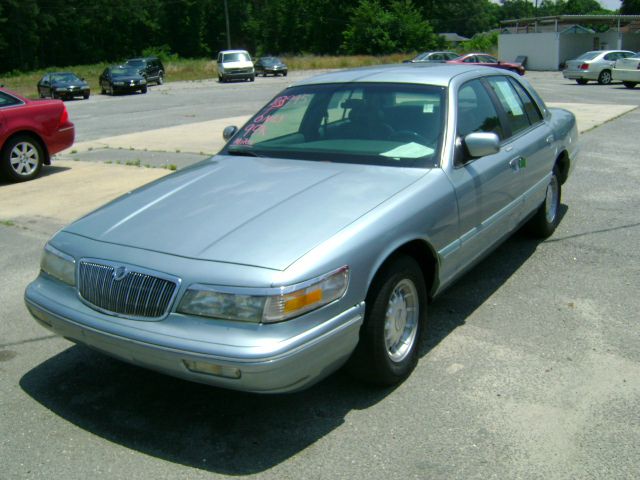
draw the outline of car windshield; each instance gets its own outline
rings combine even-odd
[[[601,52],[597,51],[590,51],[592,52],[587,52],[583,54],[576,58],[576,60],[591,60],[597,57]]]
[[[231,62],[250,61],[250,56],[246,53],[238,52],[240,53],[228,53],[223,55],[223,62]]]
[[[52,82],[76,82],[81,80],[74,74],[72,73],[55,73],[57,74],[52,74],[51,79]]]
[[[129,75],[134,76],[138,75],[138,72],[136,68],[122,67],[111,68],[111,73],[114,75]]]
[[[280,60],[278,58],[272,57],[265,57],[261,58],[261,63],[268,65],[272,65],[278,63],[280,63]]]
[[[413,60],[414,61],[418,61],[426,59],[430,54],[432,52],[425,52],[416,56]]]
[[[222,152],[237,155],[266,156],[295,159],[423,168],[437,166],[442,135],[445,88],[436,86],[388,83],[349,83],[299,86],[289,88],[273,99],[237,133]]]
[[[125,63],[128,65],[133,66],[144,66],[144,61],[142,60],[129,60]]]

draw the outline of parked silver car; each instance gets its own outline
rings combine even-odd
[[[598,50],[586,52],[575,59],[566,62],[566,67],[563,71],[564,78],[575,80],[579,85],[584,85],[591,81],[596,81],[600,84],[607,85],[611,83],[612,79],[612,70],[614,65],[617,60],[633,56],[634,52],[623,50]]]
[[[348,369],[363,380],[388,385],[402,381],[415,367],[426,324],[428,303],[524,223],[536,236],[551,236],[560,218],[561,187],[575,165],[578,149],[575,117],[570,112],[547,107],[525,79],[505,70],[457,65],[400,65],[329,73],[300,82],[282,91],[240,129],[229,127],[224,132],[229,142],[218,155],[123,196],[61,230],[45,246],[39,276],[25,289],[26,306],[38,322],[60,335],[126,361],[197,382],[253,392],[285,392],[306,388],[348,362]]]
[[[621,81],[626,88],[634,88],[640,81],[640,54],[633,55],[633,56],[618,60],[615,64],[612,70],[612,79],[615,81]]]

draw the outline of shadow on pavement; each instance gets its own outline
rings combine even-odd
[[[350,411],[366,409],[385,399],[394,390],[374,388],[359,384],[341,371],[308,390],[296,394],[267,396],[239,393],[183,381],[113,360],[82,346],[73,346],[32,369],[21,378],[20,385],[25,392],[48,409],[82,429],[115,443],[168,461],[222,474],[237,475],[260,473],[279,464],[300,452],[342,425]],[[459,326],[499,288],[536,250],[538,243],[518,232],[437,300],[430,309],[427,339],[420,352],[424,356]],[[567,211],[563,205],[561,215]]]
[[[39,176],[34,179],[28,182],[34,182],[41,178],[68,170],[70,170],[70,167],[66,167],[51,165],[44,165],[41,171]],[[7,185],[14,185],[17,183],[23,183],[21,182],[12,182],[6,179],[2,176],[0,176],[0,187]]]

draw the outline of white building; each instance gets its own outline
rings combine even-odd
[[[502,30],[499,36],[498,47],[500,60],[511,61],[523,56],[527,57],[525,67],[529,70],[559,70],[564,62],[590,50],[621,49],[635,51],[640,51],[640,15],[562,15],[560,16],[528,18],[502,21]],[[595,32],[588,26],[597,26],[599,30],[606,28],[604,32]]]

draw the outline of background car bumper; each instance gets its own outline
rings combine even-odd
[[[585,70],[564,70],[563,73],[564,78],[574,80],[580,79],[591,80],[597,80],[599,74],[591,71]]]
[[[288,330],[262,324],[261,335],[254,345],[237,346],[203,341],[199,338],[185,339],[163,333],[164,321],[152,322],[115,319],[90,309],[75,298],[75,289],[60,284],[42,275],[26,288],[25,302],[31,314],[43,326],[72,341],[86,345],[127,362],[191,381],[243,391],[267,393],[291,392],[305,388],[322,379],[344,364],[357,344],[364,313],[364,303],[355,306],[311,329],[293,337],[283,334]],[[223,325],[209,320],[211,340],[229,333],[229,322]],[[205,369],[226,372],[227,376],[223,374],[200,373],[193,369],[194,362]],[[179,319],[184,316],[174,314]],[[246,325],[238,325],[239,330]]]
[[[640,83],[640,70],[618,69],[612,69],[612,79],[616,81],[631,82],[635,82]]]

